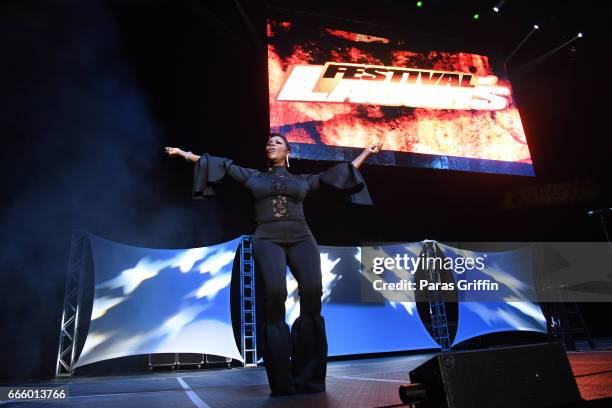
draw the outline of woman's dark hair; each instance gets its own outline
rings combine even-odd
[[[270,133],[269,139],[276,136],[282,138],[286,146],[288,152],[291,152],[291,146],[288,141],[286,137],[280,133],[275,133]]]

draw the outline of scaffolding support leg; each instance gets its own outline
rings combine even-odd
[[[443,296],[437,291],[428,291],[429,309],[431,320],[432,330],[434,339],[441,345],[441,349],[445,352],[450,351],[451,347],[447,316]],[[427,278],[430,283],[442,283],[441,271],[435,268],[435,263],[428,263],[426,271]],[[427,258],[436,258],[436,246],[435,241],[426,240],[423,249]]]
[[[240,296],[241,318],[241,350],[244,361],[244,367],[257,367],[256,327],[255,304],[255,267],[252,248],[252,236],[248,235],[243,235],[241,240],[240,251]]]
[[[74,366],[77,356],[79,322],[84,279],[87,259],[88,241],[88,237],[85,231],[79,230],[74,230],[72,236],[69,257],[62,316],[59,337],[59,342],[55,373],[56,377],[71,377],[74,373]]]

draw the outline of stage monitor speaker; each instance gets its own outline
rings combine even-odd
[[[557,407],[582,402],[580,394],[567,358],[565,349],[561,343],[525,345],[485,350],[444,353],[437,355],[409,373],[411,385],[400,388],[400,396],[403,402],[408,403],[411,396],[422,401],[415,406],[431,408],[472,408],[476,407],[499,408],[526,408]]]

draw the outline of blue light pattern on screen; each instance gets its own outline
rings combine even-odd
[[[233,262],[240,239],[208,247],[185,249],[154,249],[133,247],[112,242],[90,234],[94,271],[94,298],[88,335],[76,367],[111,358],[150,353],[199,353],[226,356],[242,361],[232,330],[230,311],[230,286]],[[325,318],[330,356],[436,348],[440,347],[423,326],[414,301],[394,302],[382,298],[380,303],[364,303],[360,296],[366,275],[361,273],[361,247],[320,246],[323,287],[323,314]],[[531,248],[512,251],[486,253],[487,267],[481,271],[472,270],[456,276],[466,280],[490,279],[499,283],[502,288],[500,302],[475,301],[477,293],[461,293],[459,307],[459,326],[453,345],[478,335],[511,330],[546,331],[546,323],[539,305],[525,299],[532,299],[533,284],[531,276]],[[286,321],[290,326],[299,314],[298,284],[287,269],[288,297],[286,303]],[[368,251],[380,251],[380,256],[389,257],[404,253],[418,257],[424,242],[369,247]],[[484,252],[465,251],[443,244],[438,244],[448,258],[485,256]]]
[[[154,353],[198,353],[225,356],[242,361],[233,333],[230,312],[230,286],[233,262],[240,238],[210,247],[186,249],[154,249],[134,247],[115,243],[90,234],[94,271],[94,297],[90,326],[86,340],[76,366],[80,366],[98,361],[125,356]]]
[[[455,280],[462,279],[469,281],[488,279],[499,284],[499,301],[491,301],[490,297],[483,301],[478,300],[483,298],[481,293],[477,291],[459,291],[459,317],[457,333],[453,341],[453,346],[468,339],[478,336],[497,332],[510,331],[530,331],[546,333],[546,320],[539,305],[531,300],[535,299],[532,273],[532,246],[510,251],[496,252],[478,252],[461,249],[438,243],[445,256],[450,258],[465,257],[483,257],[485,266],[482,270],[475,269],[467,270],[462,274],[453,273]]]
[[[381,303],[361,303],[362,280],[360,247],[348,247],[320,246],[321,266],[323,279],[322,314],[325,317],[329,356],[440,348],[439,344],[432,338],[423,325],[414,302],[391,302],[381,299]],[[290,326],[299,314],[299,299],[296,280],[287,269],[288,298],[286,302],[286,321]],[[397,253],[409,252],[418,255],[423,244],[418,242],[376,247],[382,256],[393,256]]]

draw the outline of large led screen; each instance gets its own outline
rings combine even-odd
[[[283,133],[292,144],[294,157],[313,160],[352,160],[363,147],[375,142],[383,142],[383,152],[368,159],[371,163],[508,174],[534,175],[532,162],[519,112],[513,98],[512,88],[501,60],[478,50],[467,50],[423,34],[408,34],[375,26],[269,8],[267,30],[270,131]]]

